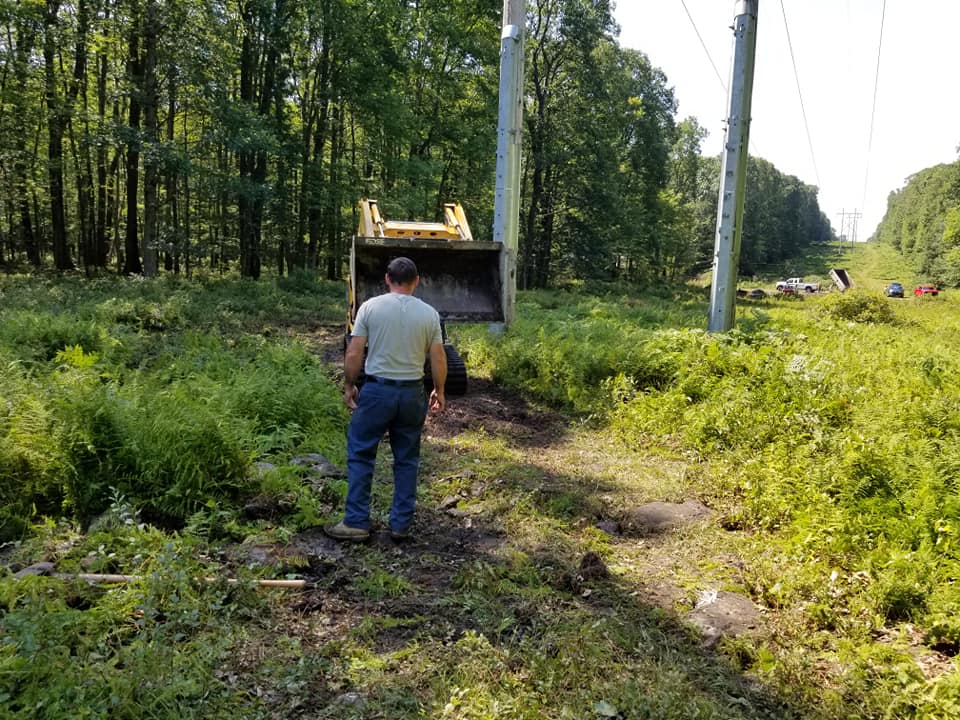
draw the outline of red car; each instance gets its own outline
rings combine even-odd
[[[916,297],[920,297],[926,295],[937,296],[939,291],[937,287],[933,285],[920,285],[915,288],[914,293]]]

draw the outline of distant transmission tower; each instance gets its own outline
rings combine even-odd
[[[851,242],[857,242],[857,231],[858,221],[862,214],[855,209],[855,210],[848,214],[852,222],[851,237]]]
[[[842,243],[845,237],[845,230],[849,230],[849,236],[848,238],[850,242],[856,242],[857,238],[857,221],[863,215],[855,209],[849,212],[844,210],[839,214],[841,219],[841,226],[839,238],[842,248]]]

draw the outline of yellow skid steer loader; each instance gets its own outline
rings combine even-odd
[[[440,316],[448,368],[446,391],[448,395],[464,395],[467,387],[466,366],[446,336],[446,322],[503,322],[502,243],[475,240],[460,203],[444,204],[443,222],[396,221],[383,219],[376,200],[364,199],[359,202],[359,228],[351,244],[348,290],[349,303],[347,337],[349,341],[357,311],[364,301],[387,291],[384,280],[387,265],[394,257],[405,256],[413,260],[419,270],[420,280],[415,295],[436,309]],[[425,367],[425,383],[432,388],[428,361]]]

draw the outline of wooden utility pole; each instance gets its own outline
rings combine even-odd
[[[520,185],[524,67],[525,0],[504,0],[501,44],[498,132],[493,240],[503,244],[500,266],[502,285],[502,304],[505,324],[512,323],[515,294],[520,200]]]
[[[729,94],[729,108],[721,170],[714,263],[708,323],[709,332],[722,332],[732,328],[735,320],[735,302],[743,215],[756,42],[757,13],[759,0],[736,0],[734,26],[734,55]]]
[[[858,220],[862,217],[862,213],[858,212],[855,208],[855,210],[847,215],[852,219],[851,232],[851,242],[857,242],[857,232]]]

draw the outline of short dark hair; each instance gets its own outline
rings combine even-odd
[[[411,259],[402,256],[393,259],[388,265],[387,270],[387,274],[392,282],[398,285],[406,285],[414,281],[418,276],[418,271],[416,265]]]

